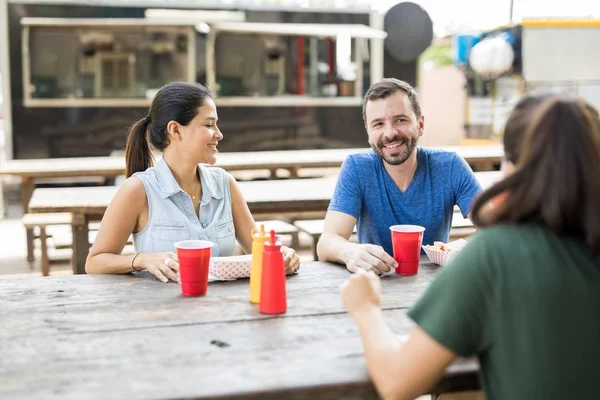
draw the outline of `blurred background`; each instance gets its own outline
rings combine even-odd
[[[123,149],[128,125],[145,114],[155,91],[165,83],[179,79],[209,84],[216,92],[224,139],[220,146],[222,151],[249,151],[367,146],[360,111],[361,96],[370,83],[384,76],[404,79],[419,88],[427,121],[423,145],[459,145],[466,140],[497,141],[504,118],[518,97],[525,92],[547,90],[579,94],[598,104],[599,58],[590,46],[597,46],[600,3],[581,0],[548,3],[541,0],[497,0],[485,2],[472,0],[396,2],[392,1],[335,0],[303,1],[296,0],[148,1],[2,0],[0,49],[2,82],[3,158],[13,159],[99,156]]]

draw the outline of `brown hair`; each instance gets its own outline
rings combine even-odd
[[[503,224],[530,223],[542,225],[559,235],[567,235],[581,238],[596,254],[600,254],[600,208],[596,203],[600,193],[600,120],[595,109],[580,99],[571,100],[549,97],[541,102],[533,112],[524,132],[516,170],[512,174],[483,192],[476,200],[473,206],[472,219],[476,226],[483,227]],[[484,209],[489,201],[501,193],[508,193],[506,199],[491,211]]]
[[[214,97],[209,89],[199,83],[175,82],[164,86],[158,91],[153,100],[148,115],[135,123],[129,130],[125,153],[126,163],[126,176],[129,177],[135,173],[144,170],[153,165],[153,158],[150,147],[150,143],[155,148],[162,151],[169,145],[167,126],[170,121],[175,121],[184,126],[188,125],[197,114],[205,99]]]
[[[412,104],[413,110],[417,118],[420,118],[422,114],[419,98],[415,89],[408,83],[395,78],[385,78],[377,82],[372,84],[367,91],[363,99],[362,114],[365,125],[367,125],[366,116],[366,106],[369,101],[387,98],[399,91],[400,91],[406,94]]]
[[[505,124],[503,135],[504,159],[516,165],[520,156],[523,139],[528,124],[534,111],[544,100],[548,99],[551,95],[528,95],[519,100],[510,114]]]

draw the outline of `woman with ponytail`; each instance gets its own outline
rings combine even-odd
[[[546,400],[598,398],[597,377],[600,367],[600,193],[600,121],[597,111],[583,101],[546,97],[517,108],[509,118],[504,145],[508,159],[513,166],[505,178],[485,191],[476,199],[472,209],[472,220],[480,228],[467,245],[446,267],[407,314],[417,324],[407,342],[402,344],[389,327],[382,313],[380,279],[372,272],[358,271],[341,289],[342,300],[359,327],[370,374],[383,399],[412,399],[427,391],[443,376],[448,366],[459,356],[477,356],[480,364],[480,381],[487,399],[542,399]],[[504,196],[492,209],[487,204],[500,195]]]
[[[174,245],[178,240],[201,239],[213,242],[212,256],[231,256],[237,241],[245,252],[250,252],[252,241],[250,233],[255,226],[254,220],[234,178],[221,168],[202,166],[198,164],[215,164],[218,143],[224,137],[217,126],[217,110],[210,91],[200,84],[177,82],[162,87],[154,98],[148,115],[134,124],[129,133],[126,146],[126,179],[105,212],[99,232],[87,258],[86,269],[87,273],[125,273],[147,270],[163,282],[178,281],[179,266]],[[294,250],[283,247],[287,273],[294,273],[301,265]],[[131,233],[136,253],[132,255],[120,255]],[[162,152],[162,158],[154,165],[153,150]]]

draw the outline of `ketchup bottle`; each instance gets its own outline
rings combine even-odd
[[[265,314],[280,314],[285,313],[287,309],[286,288],[286,278],[283,254],[281,250],[281,243],[275,240],[275,230],[270,230],[270,241],[264,242],[263,261],[261,277],[261,285],[259,311]]]

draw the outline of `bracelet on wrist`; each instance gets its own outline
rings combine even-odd
[[[132,259],[131,265],[132,271],[133,272],[138,272],[142,270],[137,270],[134,266],[134,262],[136,258],[137,258],[139,254],[142,254],[140,253],[136,253]]]

